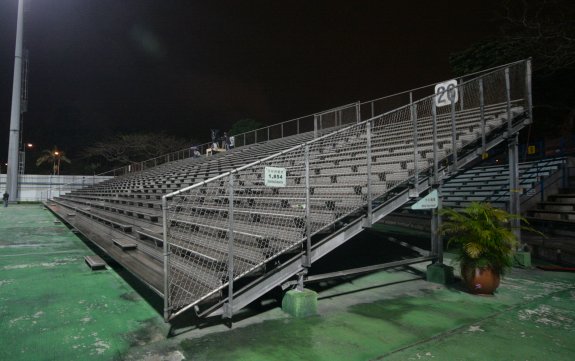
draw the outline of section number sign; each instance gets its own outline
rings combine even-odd
[[[439,107],[450,105],[458,102],[458,95],[457,80],[453,79],[442,83],[437,84],[435,87],[435,98],[434,96],[436,106]]]

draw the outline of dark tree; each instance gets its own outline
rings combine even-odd
[[[194,142],[161,133],[140,133],[136,134],[129,134],[119,135],[97,143],[84,149],[82,153],[86,164],[90,164],[94,168],[105,162],[110,167],[127,165],[135,162],[139,162],[173,152],[187,148]]]
[[[461,75],[531,57],[533,65],[533,92],[535,125],[534,129],[536,134],[550,136],[558,133],[565,134],[573,131],[575,120],[575,40],[575,8],[571,0],[506,0],[495,13],[496,21],[499,25],[500,37],[478,43],[450,57],[450,62],[455,75]]]
[[[236,135],[252,131],[263,127],[263,125],[259,122],[255,120],[251,119],[241,119],[233,124],[229,132],[229,135]]]

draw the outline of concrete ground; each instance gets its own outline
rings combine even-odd
[[[350,279],[331,281],[308,286],[319,293],[318,315],[301,319],[292,318],[283,312],[274,298],[266,299],[235,317],[231,330],[221,323],[194,324],[182,319],[171,330],[161,319],[161,301],[118,268],[109,267],[104,271],[92,271],[84,264],[83,257],[94,252],[82,240],[40,205],[12,205],[0,210],[0,360],[314,360],[575,360],[575,273],[548,272],[535,269],[512,269],[494,296],[473,296],[461,290],[458,284],[446,286],[429,283],[421,279],[426,263]],[[374,253],[387,253],[386,235],[366,241]]]

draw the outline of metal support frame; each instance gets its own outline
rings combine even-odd
[[[526,77],[525,82],[527,94],[527,116],[531,124],[533,121],[533,116],[532,111],[533,106],[532,99],[532,86],[531,82],[532,80],[532,76],[531,59],[526,60]]]
[[[511,96],[510,73],[508,66],[505,70],[506,105],[508,126],[508,138],[509,176],[510,180],[509,203],[509,213],[516,215],[520,215],[520,198],[521,190],[519,184],[519,172],[518,165],[519,161],[518,148],[518,134],[513,132],[513,122],[511,108]],[[512,230],[516,237],[521,244],[520,219],[512,219],[511,223]]]
[[[432,209],[431,230],[431,254],[437,256],[437,263],[442,264],[443,260],[443,253],[442,238],[439,233],[439,229],[441,225],[441,218],[439,212],[440,209],[438,205],[438,209]],[[434,166],[433,170],[432,189],[438,190],[438,197],[439,205],[441,205],[441,199],[440,180],[438,158],[438,150],[437,141],[433,142],[433,158]],[[433,139],[437,140],[437,111],[435,101],[433,97],[432,106],[432,123]],[[455,153],[456,151],[456,143],[455,142],[451,145]]]
[[[373,218],[372,199],[373,201],[372,192],[372,183],[371,179],[372,171],[372,146],[371,142],[372,138],[371,130],[372,126],[372,121],[368,120],[366,123],[366,149],[367,171],[367,215],[365,223],[365,227],[371,227],[373,223]]]
[[[171,312],[171,295],[169,285],[169,269],[170,265],[169,261],[170,251],[168,240],[168,230],[167,226],[168,222],[167,199],[165,196],[162,199],[163,231],[163,259],[164,263],[163,267],[164,271],[163,279],[164,291],[163,289],[164,297],[164,319],[168,322]]]
[[[417,103],[412,103],[412,93],[410,93],[410,111],[411,119],[413,123],[413,136],[414,158],[414,179],[415,191],[413,196],[417,197],[420,191],[416,188],[419,181],[419,177],[418,154],[418,131],[417,108]]]
[[[302,267],[311,267],[311,230],[310,207],[310,187],[309,152],[309,146],[307,143],[304,150],[305,164],[305,201],[306,199],[305,215],[306,223],[305,221],[306,241],[306,252],[303,258],[302,263]]]
[[[511,90],[510,81],[509,68],[505,68],[505,79],[506,97],[507,119],[509,135],[511,135],[512,122],[511,101]]]
[[[483,78],[479,78],[479,93],[480,111],[481,133],[482,154],[482,158],[486,158],[486,129],[485,114],[484,95]]]
[[[234,174],[232,171],[229,175],[229,192],[228,201],[229,205],[228,214],[228,222],[229,226],[228,233],[228,264],[227,268],[228,274],[228,295],[224,310],[223,317],[231,320],[233,316],[233,298],[234,294],[233,290],[234,272],[234,216],[233,208],[234,204]]]
[[[519,166],[518,135],[514,133],[508,140],[509,170],[510,191],[509,194],[509,213],[516,215],[520,215],[520,198],[522,191],[519,182]],[[512,219],[511,222],[512,231],[517,237],[517,238],[521,244],[521,238],[520,219]]]
[[[457,134],[456,127],[455,110],[455,106],[454,99],[451,99],[451,104],[450,117],[451,121],[452,141],[452,160],[451,171],[453,172],[457,172],[458,168],[457,147]]]

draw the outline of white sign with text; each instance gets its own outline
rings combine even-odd
[[[264,172],[264,182],[265,186],[270,187],[286,187],[286,168],[269,167],[265,167]]]
[[[439,107],[450,105],[458,102],[458,95],[457,80],[453,79],[442,83],[437,84],[435,87],[435,98],[434,96],[436,106]]]

